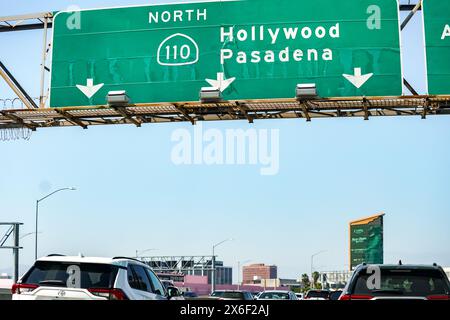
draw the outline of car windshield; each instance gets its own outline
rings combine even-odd
[[[424,297],[432,295],[448,295],[450,290],[448,284],[445,280],[443,275],[440,271],[431,269],[381,269],[381,279],[379,287],[372,288],[374,284],[372,280],[371,274],[367,275],[363,269],[362,273],[358,276],[355,286],[353,290],[353,294],[357,294],[377,296],[409,296]]]
[[[286,292],[265,292],[260,295],[259,299],[266,299],[283,300],[289,300],[289,294]]]
[[[244,297],[243,293],[241,292],[226,292],[221,291],[217,292],[213,292],[212,296],[227,299],[243,299]]]
[[[307,295],[307,298],[319,298],[328,299],[329,295],[330,294],[326,291],[309,291]]]
[[[113,287],[115,278],[118,271],[118,267],[106,264],[84,263],[58,262],[37,261],[27,274],[22,278],[22,283],[44,286],[73,287],[77,287],[85,289],[94,288],[109,288]],[[80,273],[80,282],[75,281],[68,285],[69,274],[70,270],[78,270],[79,267]]]

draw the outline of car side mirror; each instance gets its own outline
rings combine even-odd
[[[167,290],[167,295],[169,299],[180,296],[180,293],[178,289],[174,287],[168,287]]]

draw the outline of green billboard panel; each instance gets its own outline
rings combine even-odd
[[[220,90],[225,100],[294,98],[297,84],[315,84],[320,97],[381,96],[397,96],[402,94],[402,78],[398,5],[396,0],[370,0],[348,1],[322,0],[244,0],[240,1],[202,2],[165,5],[141,6],[57,13],[54,20],[50,107],[104,105],[108,92],[125,90],[132,103],[186,102],[199,100],[199,92],[204,87]]]
[[[357,221],[350,223],[350,267],[352,271],[357,265],[364,263],[371,264],[383,264],[383,214]]]
[[[428,93],[432,95],[450,95],[450,1],[446,0],[423,0],[423,14],[425,33],[426,60],[427,68]]]

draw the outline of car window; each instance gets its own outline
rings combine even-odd
[[[306,296],[308,299],[313,298],[319,298],[328,299],[329,297],[329,292],[325,291],[309,291]]]
[[[243,292],[224,292],[221,296],[222,298],[227,299],[235,299],[244,300],[244,296]]]
[[[140,290],[140,285],[138,281],[134,271],[131,267],[131,265],[128,265],[127,272],[127,276],[128,282],[131,288],[135,289]]]
[[[85,289],[94,288],[109,288],[113,286],[118,272],[118,267],[106,264],[86,263],[54,262],[55,261],[37,261],[22,279],[22,283],[31,284],[50,286],[67,287],[77,287]],[[74,281],[68,284],[69,274],[69,269],[73,270],[76,269],[77,277],[79,276],[79,281]]]
[[[163,296],[165,295],[165,291],[164,287],[157,276],[152,271],[147,268],[144,268],[150,279],[153,287],[153,293],[157,294],[158,295]]]
[[[153,292],[153,289],[148,276],[145,270],[142,266],[135,265],[131,265],[131,267],[134,271],[135,273],[136,279],[140,287],[140,290],[148,292]]]
[[[264,292],[266,293],[262,293],[259,297],[259,299],[266,299],[283,300],[289,300],[289,293],[285,292]]]
[[[403,295],[423,297],[431,295],[445,295],[449,294],[450,289],[442,273],[437,270],[415,269],[381,269],[381,280],[379,288],[369,289],[367,284],[369,275],[363,270],[358,276],[353,290],[353,294],[364,294],[376,296],[399,296]]]

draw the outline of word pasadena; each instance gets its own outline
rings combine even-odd
[[[235,59],[238,64],[245,64],[249,62],[256,64],[261,62],[272,63],[278,62],[287,63],[292,60],[298,62],[305,60],[310,61],[317,61],[320,59],[324,61],[333,61],[333,51],[330,49],[324,49],[320,52],[316,49],[307,49],[306,51],[299,49],[294,50],[287,47],[277,53],[271,50],[267,50],[263,52],[259,51],[254,51],[250,52],[240,51],[235,56],[233,51],[230,49],[221,49],[220,56],[220,62],[223,66],[227,60]]]

